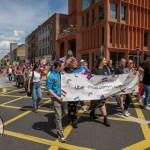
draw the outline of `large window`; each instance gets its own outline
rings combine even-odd
[[[96,12],[94,8],[92,11],[92,23],[94,24],[96,20]]]
[[[88,27],[90,22],[89,13],[87,13],[87,14],[87,25]]]
[[[82,27],[84,27],[84,16],[82,16]]]
[[[99,7],[99,21],[103,20],[104,18],[104,5],[100,6]]]
[[[82,0],[82,10],[86,9],[86,8],[90,7],[90,0]]]
[[[93,3],[96,3],[100,1],[101,0],[93,0]]]
[[[117,4],[113,3],[111,3],[110,6],[110,14],[111,18],[116,19],[117,19]]]
[[[113,31],[113,27],[111,25],[110,30],[110,43],[112,43],[112,37]]]
[[[102,29],[102,44],[104,44],[104,31],[105,31],[103,26]]]
[[[125,6],[121,6],[121,20],[126,20],[126,7]]]
[[[147,47],[148,45],[148,33],[146,31],[144,34],[144,47]]]

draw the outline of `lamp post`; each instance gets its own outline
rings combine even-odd
[[[137,54],[137,69],[139,66],[139,58],[140,52],[139,54],[140,49],[138,45],[136,48]]]

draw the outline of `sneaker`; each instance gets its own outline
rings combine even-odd
[[[148,106],[144,106],[145,111],[146,110],[150,110],[150,107]]]
[[[125,110],[124,111],[123,113],[125,117],[129,117],[130,115],[131,114],[127,112],[129,111]]]
[[[77,119],[73,119],[72,122],[72,126],[73,128],[77,128],[78,127],[77,124]]]
[[[64,137],[63,132],[59,131],[57,131],[58,138],[59,142],[64,143],[66,141]]]

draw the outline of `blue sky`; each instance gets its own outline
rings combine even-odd
[[[9,47],[10,42],[24,43],[25,37],[29,34],[47,19],[48,19],[48,13],[50,16],[57,12],[58,13],[63,13],[67,14],[68,12],[68,0],[0,0],[0,59],[7,53],[10,51],[10,45]]]

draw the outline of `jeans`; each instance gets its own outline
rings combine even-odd
[[[12,80],[12,74],[8,74],[8,78],[11,83]]]
[[[147,106],[149,101],[150,101],[150,85],[143,84],[144,91],[146,95],[145,96],[144,101],[144,105]]]
[[[33,83],[32,95],[33,105],[34,109],[38,109],[38,105],[42,97],[41,88],[40,83]]]

